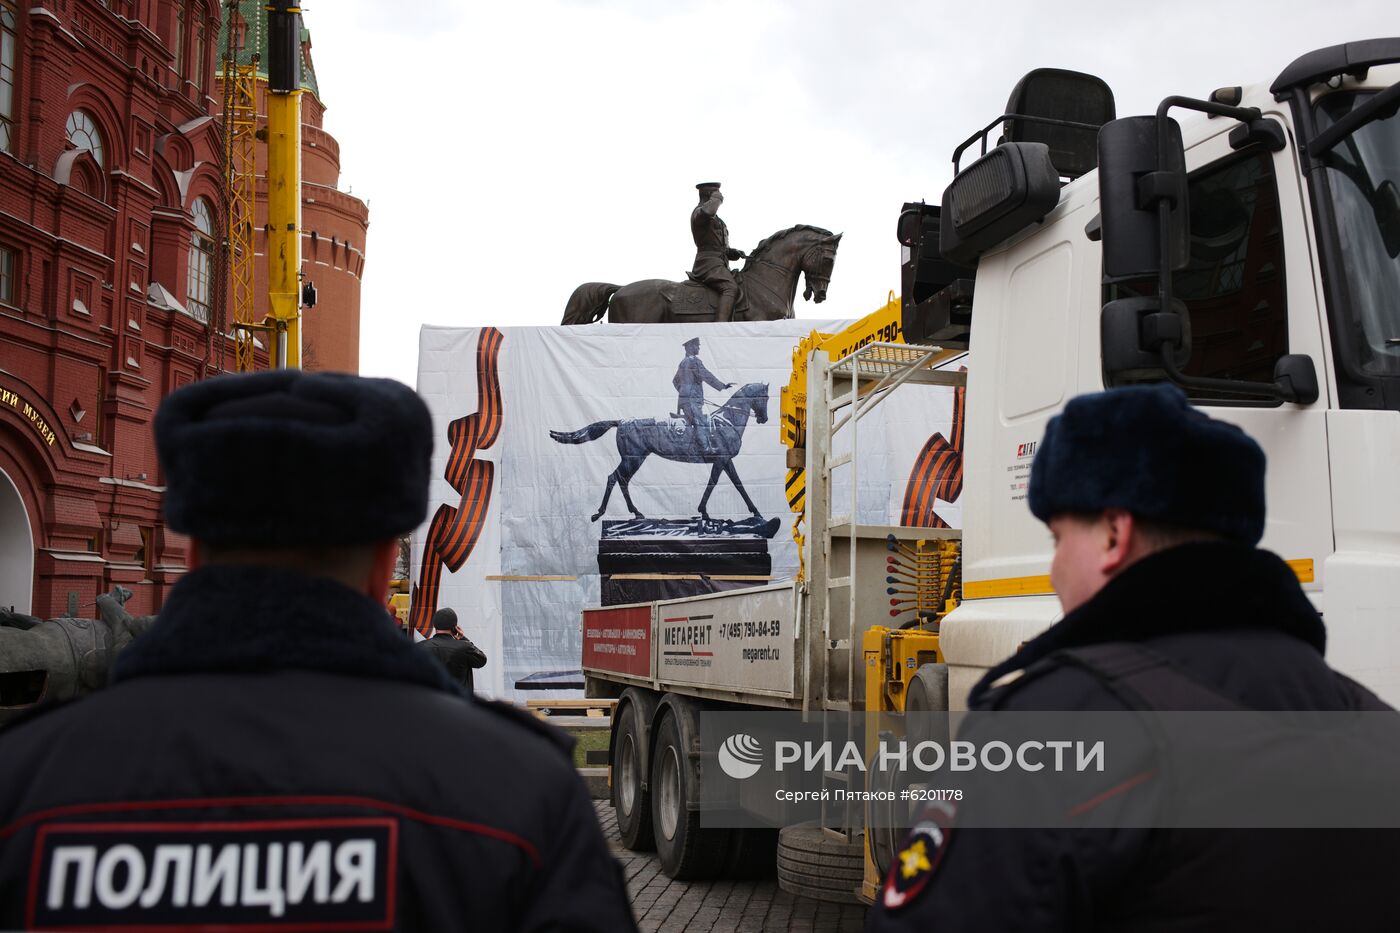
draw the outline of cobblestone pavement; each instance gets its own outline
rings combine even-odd
[[[623,867],[634,912],[642,933],[762,933],[769,931],[792,931],[796,933],[855,933],[864,929],[865,907],[857,904],[834,904],[789,894],[778,887],[777,880],[692,882],[674,881],[661,872],[655,853],[634,853],[621,845],[614,809],[607,800],[595,800],[595,808],[611,848]]]

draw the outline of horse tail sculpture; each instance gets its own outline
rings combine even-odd
[[[557,442],[567,444],[580,444],[592,441],[597,439],[620,424],[619,420],[609,420],[596,422],[578,430],[571,432],[550,431],[550,436]]]
[[[593,282],[583,284],[576,288],[568,301],[562,323],[564,325],[587,324],[601,320],[608,308],[608,304],[613,294],[619,290],[620,286],[608,283]]]

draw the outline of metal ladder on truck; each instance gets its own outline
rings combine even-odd
[[[808,364],[806,475],[808,573],[807,592],[809,634],[804,662],[804,713],[820,715],[824,712],[845,713],[839,726],[823,715],[823,738],[839,749],[858,737],[855,714],[864,710],[864,695],[857,691],[856,668],[862,657],[858,627],[858,544],[859,540],[957,538],[959,530],[859,524],[859,428],[861,419],[901,385],[917,384],[956,387],[966,385],[966,372],[937,370],[933,367],[965,351],[907,344],[872,342],[833,362],[825,351],[813,351]],[[838,803],[831,794],[822,801],[821,828],[832,837],[854,842],[864,826],[864,805],[847,797]],[[860,771],[824,771],[822,790],[859,790]],[[833,515],[836,470],[849,467],[850,513]],[[840,431],[849,432],[849,450],[833,456],[833,442]],[[845,539],[847,560],[837,567],[836,544]],[[844,620],[831,610],[845,600]]]

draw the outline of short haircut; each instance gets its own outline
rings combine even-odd
[[[311,576],[326,577],[356,589],[361,588],[373,568],[378,543],[337,546],[256,549],[252,548],[225,548],[200,542],[203,562],[209,564],[240,564],[278,567]]]

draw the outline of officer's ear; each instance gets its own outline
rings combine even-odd
[[[1143,556],[1143,542],[1140,530],[1132,513],[1122,509],[1110,508],[1102,514],[1106,536],[1102,539],[1101,570],[1107,576],[1112,576],[1120,572]]]
[[[399,552],[399,543],[397,538],[390,538],[373,545],[373,555],[370,573],[366,583],[366,590],[369,596],[381,603],[387,602],[389,582],[392,578]]]

